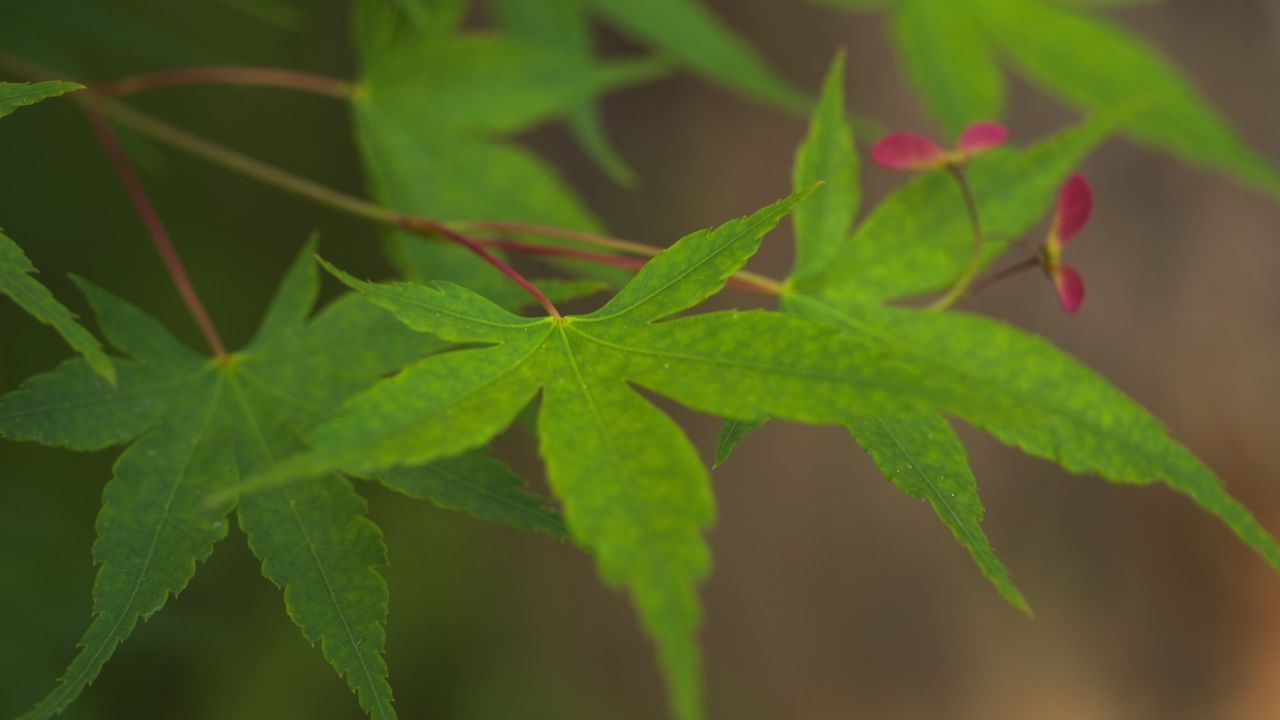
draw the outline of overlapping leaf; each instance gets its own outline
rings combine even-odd
[[[584,230],[598,230],[598,223],[549,166],[504,136],[556,117],[581,112],[598,93],[653,77],[663,66],[650,60],[591,62],[584,54],[521,37],[485,33],[424,35],[422,30],[407,26],[384,3],[361,2],[357,33],[362,72],[353,106],[356,136],[375,196],[387,206],[445,221],[486,219],[531,222]],[[460,248],[398,234],[393,239],[393,257],[408,277],[455,280],[471,287],[497,279],[493,270]]]
[[[584,66],[584,72],[589,72],[590,65],[595,63],[590,25],[586,16],[584,0],[548,0],[538,3],[531,3],[524,0],[490,0],[490,5],[502,26],[515,38],[564,55]],[[602,168],[616,181],[626,185],[632,185],[636,179],[634,173],[613,147],[606,133],[601,116],[594,103],[588,101],[567,113],[567,121],[570,128],[582,145]]]
[[[1026,78],[1072,108],[1093,113],[1129,110],[1121,128],[1129,138],[1201,166],[1227,173],[1259,189],[1280,195],[1280,171],[1248,147],[1214,107],[1154,48],[1123,28],[1087,12],[1088,7],[1131,3],[1078,0],[953,0],[943,3],[926,0],[903,0],[891,4],[893,36],[906,71],[924,99],[924,104],[947,131],[954,133],[979,116],[997,117],[1002,108],[1003,80],[995,59],[1002,58]]]
[[[94,616],[79,653],[54,691],[30,713],[45,718],[65,709],[94,677],[134,627],[181,591],[227,530],[227,515],[238,506],[238,520],[267,577],[283,589],[289,615],[356,692],[371,717],[394,718],[382,656],[387,589],[376,570],[386,554],[378,530],[364,515],[364,503],[345,478],[329,474],[298,484],[219,503],[207,502],[210,495],[236,486],[241,479],[302,448],[300,436],[331,414],[333,406],[395,367],[445,347],[441,340],[409,331],[380,310],[354,296],[345,296],[308,320],[317,290],[317,276],[308,246],[290,271],[253,342],[243,351],[221,361],[200,356],[178,343],[156,322],[133,307],[86,282],[80,281],[110,342],[129,357],[116,360],[120,380],[115,388],[104,384],[81,358],[64,363],[53,373],[37,376],[0,400],[0,435],[83,451],[128,443],[106,488],[93,555],[100,566],[94,589]],[[457,458],[438,468],[406,468],[382,479],[391,488],[485,517],[563,536],[561,521],[504,470],[480,457]]]

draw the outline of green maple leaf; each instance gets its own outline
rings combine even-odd
[[[331,270],[374,302],[395,312],[409,326],[457,343],[485,345],[426,358],[348,402],[344,416],[311,434],[314,451],[283,462],[246,485],[271,485],[340,468],[360,475],[402,464],[420,464],[487,444],[541,391],[538,428],[549,483],[564,505],[566,519],[575,539],[596,556],[605,580],[628,587],[646,629],[655,639],[678,717],[701,717],[698,650],[693,636],[699,619],[694,584],[707,572],[707,552],[699,531],[712,520],[712,504],[705,470],[680,428],[630,387],[631,382],[700,410],[734,416],[767,414],[809,422],[847,422],[876,410],[912,411],[927,407],[928,385],[897,363],[820,326],[776,314],[724,312],[658,322],[708,298],[756,250],[763,235],[809,191],[804,190],[749,217],[688,236],[658,256],[600,310],[581,317],[531,319],[511,314],[455,284],[369,284]]]
[[[41,322],[51,326],[69,345],[83,356],[96,373],[111,383],[115,383],[115,370],[95,337],[75,320],[74,314],[57,300],[47,288],[32,277],[36,269],[19,246],[0,231],[0,293],[6,294],[27,312]],[[19,108],[81,89],[82,85],[60,81],[49,81],[32,84],[0,82],[0,119]]]
[[[409,331],[384,312],[353,295],[339,299],[309,319],[319,286],[309,244],[290,270],[252,343],[222,362],[190,351],[144,313],[86,282],[79,280],[109,341],[129,357],[115,360],[120,382],[113,388],[100,381],[82,358],[69,361],[50,374],[36,376],[0,400],[0,436],[89,451],[128,443],[105,490],[93,557],[100,566],[94,589],[94,616],[79,653],[54,691],[31,710],[30,717],[49,717],[67,707],[99,671],[132,629],[182,590],[227,530],[227,516],[234,510],[266,577],[283,588],[288,614],[358,695],[361,706],[373,717],[394,718],[382,655],[388,589],[375,568],[386,561],[380,531],[364,515],[365,505],[348,480],[332,473],[289,487],[214,504],[205,501],[211,493],[235,487],[241,479],[302,448],[301,437],[348,396],[403,363],[446,347],[441,340]],[[565,537],[562,521],[500,464],[474,453],[431,467],[403,468],[380,478],[391,489],[490,519]]]
[[[978,404],[954,414],[1029,454],[1048,459],[1075,473],[1091,472],[1118,483],[1147,484],[1163,481],[1217,517],[1279,570],[1280,547],[1249,513],[1226,493],[1219,479],[1142,408],[1090,370],[1041,339],[995,321],[961,313],[939,313],[885,307],[880,303],[944,287],[960,275],[968,241],[960,202],[940,172],[915,179],[885,200],[855,231],[848,232],[857,193],[831,193],[818,204],[828,216],[797,224],[798,262],[781,298],[784,311],[830,325],[891,353],[944,386],[976,388],[1017,411],[992,414]],[[927,500],[1003,596],[1018,608],[1027,609],[979,527],[982,509],[964,450],[947,423],[936,415],[914,413],[867,418],[849,424],[849,429],[886,475],[906,492]],[[975,160],[966,170],[981,188],[975,192],[984,217],[1015,238],[1048,212],[1056,188],[1105,133],[1108,122],[1094,121],[1024,151],[1008,150]],[[797,155],[797,183],[813,182],[831,174],[844,179],[856,160],[850,153],[840,91],[838,59],[804,145]],[[716,455],[726,457],[733,444],[732,426],[726,426]],[[1007,241],[988,248],[988,260],[1008,248]]]
[[[1196,165],[1227,173],[1257,188],[1280,196],[1280,171],[1246,145],[1228,123],[1160,53],[1141,38],[1089,12],[1087,8],[1134,3],[1115,0],[897,0],[890,5],[892,35],[906,73],[923,96],[925,106],[948,132],[955,133],[972,121],[1001,117],[1004,107],[1004,79],[1001,65],[1011,65],[1020,75],[1070,107],[1087,112],[1129,110],[1120,128],[1133,141],[1174,155]]]

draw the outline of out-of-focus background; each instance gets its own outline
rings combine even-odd
[[[1032,621],[1007,608],[924,504],[899,494],[842,432],[774,423],[750,437],[714,478],[719,504],[704,633],[711,709],[718,718],[1187,719],[1253,720],[1280,717],[1280,579],[1215,521],[1165,489],[1120,487],[1065,473],[962,428],[987,506],[986,530],[1037,613]],[[1280,283],[1280,203],[1167,158],[1112,140],[1083,167],[1096,192],[1096,214],[1071,254],[1089,282],[1089,300],[1078,317],[1064,317],[1043,279],[1029,274],[997,286],[969,305],[1045,335],[1098,370],[1161,417],[1273,531],[1280,532]],[[601,587],[589,559],[571,547],[442,512],[362,484],[390,548],[391,611],[387,655],[403,718],[662,718],[666,704],[649,648],[623,595]],[[344,684],[284,616],[282,601],[233,530],[180,598],[138,629],[67,718],[355,718],[360,713]],[[605,179],[559,126],[538,130],[526,140],[557,165],[616,235],[661,244],[784,195],[804,121],[751,103],[683,75],[606,98],[607,126],[642,181],[629,191]],[[50,101],[0,122],[0,223],[27,251],[57,295],[87,316],[65,273],[79,273],[149,310],[196,347],[200,342],[110,169],[70,104]],[[70,659],[90,614],[92,521],[116,451],[85,455],[0,441],[0,715],[16,715],[45,693]],[[203,297],[229,344],[246,342],[281,271],[311,230],[319,229],[325,255],[363,275],[388,274],[375,229],[135,138],[127,143]],[[351,77],[346,2],[315,3],[299,14],[255,19],[255,3],[129,1],[112,4],[118,27],[101,18],[56,31],[0,3],[0,46],[12,50],[15,36],[45,38],[34,51],[84,81],[198,61],[274,64]],[[1272,81],[1280,61],[1280,5],[1272,0],[1171,0],[1112,14],[1169,54],[1263,154],[1280,159],[1280,98]],[[891,53],[880,16],[843,14],[795,0],[721,0],[710,3],[801,87],[814,90],[836,47],[848,48],[848,105],[895,128],[934,132]],[[339,188],[364,192],[344,106],[280,91],[208,87],[157,92],[136,103],[182,125]],[[0,301],[0,392],[68,355],[58,338]],[[1039,93],[1015,81],[1010,124],[1015,142],[1029,142],[1074,119]],[[769,240],[752,269],[783,275],[792,254],[785,226]],[[531,478],[540,472],[532,441],[516,433],[501,448]],[[709,459],[718,421],[674,411]],[[904,178],[867,166],[868,207]],[[122,50],[113,32],[152,38]],[[755,304],[753,298],[726,293],[718,304]]]

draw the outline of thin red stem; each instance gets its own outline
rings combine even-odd
[[[521,222],[491,221],[486,220],[457,224],[468,230],[521,234],[564,239],[602,247],[606,247],[640,256],[654,256],[661,250],[651,246],[614,237],[589,232]]]
[[[477,241],[461,234],[441,222],[414,216],[400,215],[395,224],[403,229],[420,234],[438,235],[465,248],[494,267],[522,288],[531,296],[553,317],[558,318],[563,317],[556,307],[546,295],[506,262],[491,253]]]
[[[126,153],[109,121],[100,111],[87,106],[86,115],[93,132],[120,179],[148,233],[175,286],[213,353],[220,361],[226,357],[225,348],[186,271],[167,232],[129,160]]]
[[[322,95],[344,100],[351,97],[351,84],[339,79],[289,69],[273,68],[221,66],[223,67],[199,67],[168,70],[140,74],[102,83],[93,84],[90,88],[95,94],[105,97],[118,97],[158,89],[183,86],[217,84],[246,85],[281,88]]]
[[[553,246],[547,246],[510,240],[479,238],[471,238],[472,242],[489,247],[529,255],[558,257],[633,270],[639,270],[646,264],[645,260],[611,255],[591,251]],[[765,295],[778,295],[777,287],[755,282],[750,278],[730,276],[726,282],[729,286]]]
[[[1002,280],[1015,275],[1029,269],[1036,267],[1040,264],[1039,258],[1033,256],[996,272],[975,282],[970,288],[969,295],[975,294],[992,285]]]

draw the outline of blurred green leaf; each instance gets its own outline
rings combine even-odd
[[[1222,172],[1275,195],[1280,195],[1280,174],[1273,164],[1248,147],[1226,121],[1159,52],[1141,38],[1087,12],[1085,8],[1133,3],[1080,0],[954,0],[942,4],[924,0],[901,0],[891,6],[891,31],[907,72],[924,97],[926,107],[947,131],[954,133],[973,119],[996,118],[1003,109],[1003,82],[994,58],[1003,58],[1031,82],[1074,109],[1091,113],[1128,112],[1121,129],[1129,138],[1202,167]]]
[[[641,3],[630,0],[586,0],[611,23],[627,34],[667,53],[707,79],[785,109],[800,110],[808,105],[808,99],[767,65],[754,49],[697,0],[647,0]]]
[[[365,72],[353,103],[356,135],[376,197],[394,209],[446,221],[486,219],[528,222],[582,230],[597,230],[599,225],[554,171],[530,153],[499,137],[580,109],[605,90],[647,79],[662,67],[650,61],[587,63],[571,54],[495,34],[436,38],[426,43],[418,33],[408,31],[365,50],[362,62]],[[472,287],[495,283],[496,272],[464,249],[396,233],[392,235],[391,257],[408,277],[454,280]],[[593,276],[617,282],[626,275],[609,268]]]
[[[965,2],[937,2],[933,0],[897,0],[891,20],[891,34],[905,71],[922,97],[925,106],[948,134],[955,137],[972,122],[1001,118],[1004,113],[1004,78],[978,18]]]
[[[546,0],[541,3],[531,3],[524,0],[490,0],[490,4],[501,25],[515,38],[549,50],[556,51],[589,68],[594,62],[591,29],[585,13],[585,0]],[[587,102],[568,113],[567,121],[570,129],[597,164],[617,182],[629,186],[635,183],[635,174],[613,147],[606,133],[599,111],[594,103]]]
[[[1025,76],[1074,108],[1090,111],[1136,108],[1122,125],[1127,135],[1144,144],[1175,154],[1197,165],[1229,173],[1258,188],[1280,196],[1280,176],[1273,165],[1248,148],[1222,116],[1155,49],[1133,34],[1089,15],[1028,0],[981,0],[984,24],[1000,49]]]

